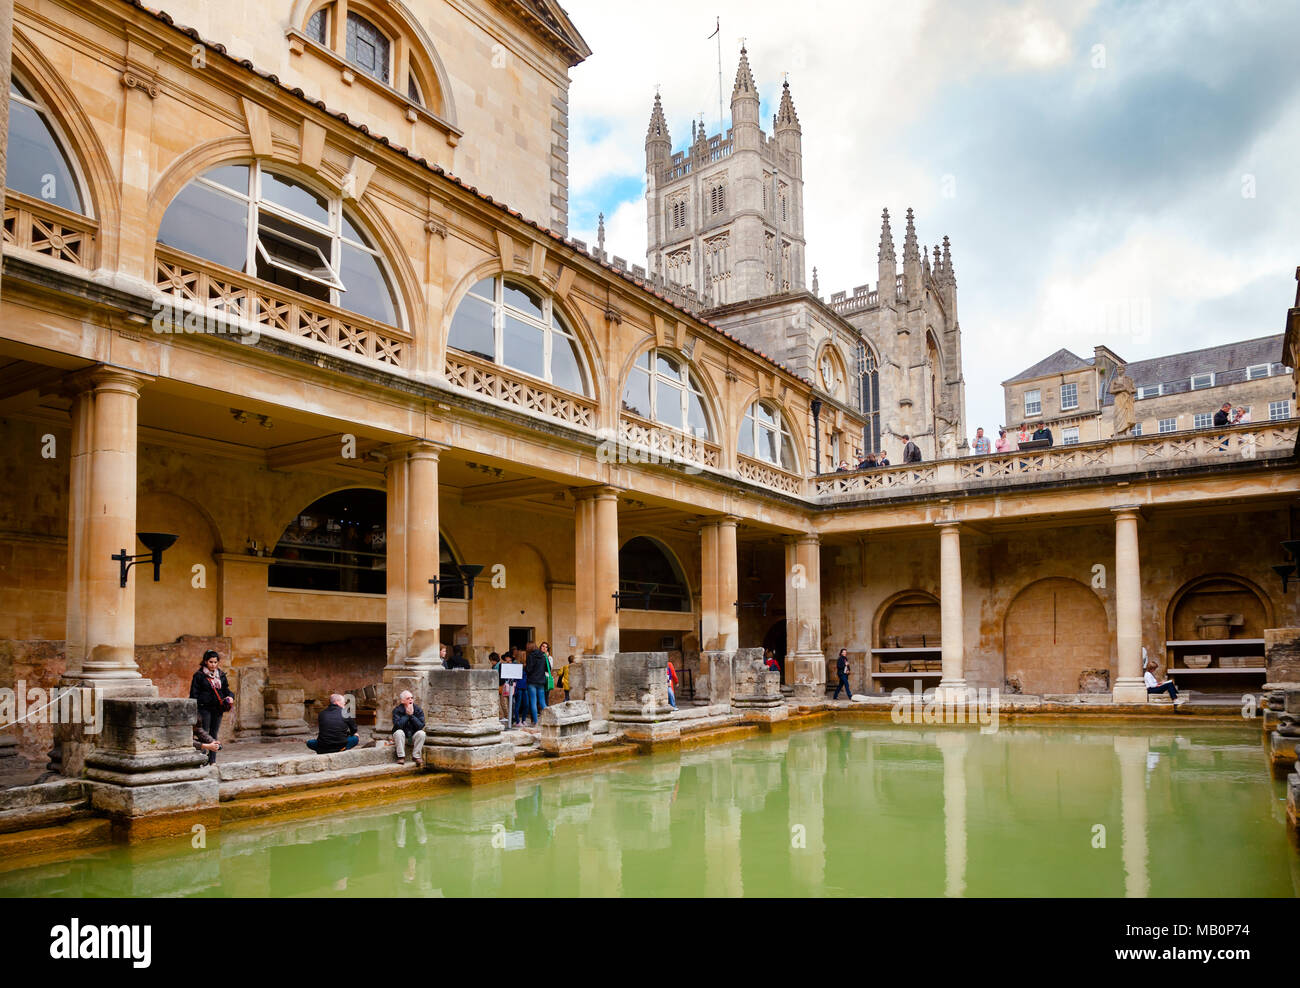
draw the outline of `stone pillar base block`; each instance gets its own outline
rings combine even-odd
[[[1286,809],[1288,822],[1291,829],[1293,838],[1300,838],[1300,774],[1292,773],[1286,778]]]
[[[1144,680],[1140,679],[1135,680],[1118,678],[1112,693],[1112,699],[1115,704],[1123,704],[1146,705],[1149,701]]]
[[[206,809],[215,809],[219,804],[218,781],[214,775],[200,779],[154,784],[129,786],[100,782],[91,782],[91,805],[96,811],[115,818],[135,818],[182,812],[194,812]]]
[[[478,776],[484,773],[494,773],[494,777],[499,777],[505,772],[514,773],[514,745],[507,743],[480,744],[471,746],[459,745],[431,745],[427,741],[423,753],[425,767],[452,773],[458,776]]]
[[[1292,736],[1284,736],[1275,731],[1269,735],[1269,759],[1276,777],[1282,778],[1295,767],[1297,760],[1297,744],[1300,744],[1300,738]]]
[[[733,689],[732,668],[736,653],[732,651],[720,651],[708,650],[700,653],[702,667],[707,665],[707,682],[701,682],[702,691],[708,696],[710,704],[727,704],[731,701]]]
[[[789,706],[783,702],[776,704],[765,703],[761,704],[747,705],[737,702],[735,706],[737,710],[741,715],[744,723],[772,724],[789,719]]]
[[[539,722],[541,731],[539,743],[544,755],[557,756],[591,751],[593,747],[591,728],[591,712],[589,703],[572,700],[547,707],[540,715]]]

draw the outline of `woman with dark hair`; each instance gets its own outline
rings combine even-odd
[[[197,701],[199,726],[214,739],[218,738],[221,723],[224,713],[233,707],[234,695],[230,688],[225,674],[219,667],[220,657],[216,651],[209,649],[203,655],[200,666],[192,678],[189,697]],[[209,765],[216,761],[216,751],[211,749],[208,753]]]
[[[851,670],[847,648],[841,648],[836,661],[836,669],[839,682],[835,689],[833,699],[837,700],[841,689],[845,690],[848,699],[852,700],[852,691],[848,679],[848,675]]]

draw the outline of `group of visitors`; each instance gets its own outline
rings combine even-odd
[[[1224,402],[1213,418],[1213,426],[1219,428],[1234,425],[1251,423],[1251,415],[1248,408],[1239,406],[1234,409],[1231,402]]]
[[[544,641],[537,645],[531,640],[522,647],[512,645],[504,657],[492,650],[489,655],[490,666],[498,671],[498,675],[505,719],[510,727],[522,726],[526,715],[536,727],[541,712],[546,708],[549,691],[556,688],[563,689],[566,702],[570,692],[570,668],[574,662],[574,656],[569,656],[568,663],[557,672],[554,666],[550,643]],[[506,679],[503,667],[508,664],[522,666],[523,680]]]

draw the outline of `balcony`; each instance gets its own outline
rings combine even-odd
[[[177,300],[188,310],[225,317],[252,331],[280,335],[350,356],[365,358],[392,368],[405,369],[411,365],[414,350],[412,337],[402,331],[333,306],[206,262],[189,254],[158,244],[155,253],[155,289]]]
[[[709,469],[717,470],[721,462],[721,448],[714,443],[624,412],[620,421],[620,439],[626,446],[645,451],[655,458],[674,460]]]
[[[93,219],[27,196],[9,189],[5,195],[3,223],[3,241],[4,245],[84,268],[94,269],[97,261],[96,254],[98,223]]]
[[[804,483],[802,478],[796,474],[786,471],[766,462],[744,455],[738,455],[737,473],[740,478],[770,490],[796,497],[804,497]]]
[[[448,349],[445,360],[445,374],[451,386],[467,392],[584,430],[593,430],[596,422],[595,405],[591,400],[513,371],[500,365]]]
[[[1292,419],[1233,427],[1117,439],[1031,451],[944,460],[879,469],[830,474],[815,478],[816,498],[823,503],[853,501],[874,493],[890,496],[925,495],[948,489],[1015,486],[1137,474],[1154,470],[1213,465],[1254,458],[1281,459],[1294,453],[1300,421]]]

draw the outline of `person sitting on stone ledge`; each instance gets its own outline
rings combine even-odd
[[[412,742],[412,756],[416,764],[420,763],[426,738],[424,712],[414,701],[411,691],[403,691],[400,695],[398,705],[394,708],[392,716],[394,728],[392,736],[396,750],[396,758],[401,764],[406,764],[406,746],[408,741]]]
[[[307,746],[318,754],[329,754],[351,749],[359,743],[355,718],[346,716],[343,708],[345,700],[341,694],[334,693],[330,697],[330,704],[318,716],[318,737],[306,741]]]
[[[1159,668],[1157,662],[1153,659],[1148,661],[1145,668],[1144,677],[1148,695],[1167,693],[1173,701],[1177,702],[1178,696],[1177,688],[1171,679],[1167,679],[1162,682],[1158,682],[1154,672]]]

